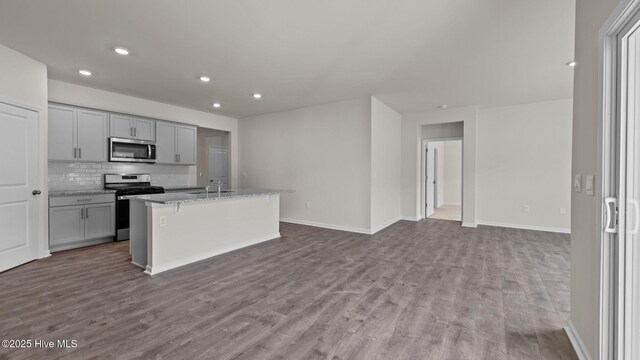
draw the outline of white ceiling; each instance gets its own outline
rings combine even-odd
[[[453,106],[474,105],[487,106],[523,103],[572,97],[573,71],[564,64],[573,58],[575,0],[145,0],[0,0],[0,42],[48,65],[51,78],[197,109],[240,117],[371,95],[404,113],[433,109],[442,104]],[[129,57],[117,56],[112,50],[118,44],[133,51]],[[95,76],[83,79],[76,71],[81,68],[92,70]],[[204,85],[197,78],[202,74],[212,75],[213,82]],[[264,98],[258,101],[251,98],[253,92],[263,92]],[[218,99],[224,107],[215,111],[210,105]]]

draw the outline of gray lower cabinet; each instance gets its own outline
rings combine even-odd
[[[73,196],[50,199],[49,216],[49,235],[50,251],[53,252],[113,241],[115,233],[115,197],[112,193],[107,195],[83,196]]]

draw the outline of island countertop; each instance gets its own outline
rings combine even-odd
[[[263,189],[255,189],[250,188],[246,189],[225,190],[220,193],[216,191],[209,191],[207,194],[205,191],[199,190],[188,192],[175,192],[160,194],[156,194],[129,196],[124,196],[120,199],[139,200],[149,203],[153,203],[167,205],[172,205],[180,203],[203,202],[223,200],[238,198],[272,195],[295,192],[291,190]]]

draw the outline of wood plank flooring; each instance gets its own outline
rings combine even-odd
[[[63,252],[0,274],[0,339],[78,340],[76,349],[0,349],[0,359],[424,359],[577,359],[562,328],[569,316],[569,236],[560,234],[488,227],[462,228],[454,221],[426,220],[418,222],[399,222],[372,236],[281,223],[281,238],[150,277],[129,263],[128,242],[116,243]]]

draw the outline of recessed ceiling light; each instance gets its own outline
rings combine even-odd
[[[565,64],[568,66],[573,67],[577,66],[576,65],[576,61],[571,61]]]
[[[84,76],[90,76],[93,74],[90,71],[86,70],[79,70],[78,73]]]
[[[205,82],[210,82],[211,80],[212,79],[208,76],[200,76],[200,78],[199,78],[201,81],[207,83]]]
[[[448,108],[448,106],[443,104],[443,105],[438,106],[439,109],[444,109]]]
[[[220,108],[221,106],[221,104],[217,102],[214,102],[213,105],[214,108]]]
[[[121,47],[116,47],[114,50],[117,54],[122,55],[124,56],[129,55],[130,51],[128,49]]]
[[[253,96],[254,99],[260,99],[262,98],[262,94],[258,93],[254,93]]]

